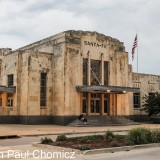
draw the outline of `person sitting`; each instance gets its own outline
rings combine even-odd
[[[81,115],[77,118],[85,124],[87,124],[88,123],[87,118],[86,119],[82,113]]]

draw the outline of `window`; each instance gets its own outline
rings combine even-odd
[[[87,113],[87,93],[83,93],[83,102],[82,106],[83,104],[82,109],[82,113]]]
[[[45,107],[46,105],[46,86],[47,74],[45,73],[41,73],[40,86],[40,105],[41,107]]]
[[[13,107],[13,94],[12,93],[8,93],[7,96],[7,106],[9,107]]]
[[[87,59],[83,59],[83,85],[87,85],[87,70],[88,66],[87,68],[88,64],[88,60]]]
[[[104,113],[108,113],[109,103],[109,95],[108,94],[104,94]]]
[[[140,108],[140,93],[133,93],[133,102],[134,108]]]
[[[101,61],[95,60],[91,60],[91,85],[99,85],[99,84],[101,80],[101,78],[99,77],[101,77],[100,73],[102,73],[100,71]]]
[[[2,106],[2,98],[0,98],[0,106]]]
[[[14,82],[14,78],[13,74],[9,74],[11,75],[8,75],[8,86],[13,86]]]
[[[108,62],[104,62],[104,85],[108,85]]]

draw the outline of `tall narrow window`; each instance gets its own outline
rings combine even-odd
[[[47,74],[45,73],[41,73],[40,86],[40,105],[41,107],[45,107],[46,105],[46,88],[47,84],[46,86]]]
[[[88,66],[87,68],[88,64],[88,59],[83,59],[83,85],[87,85],[87,70]]]
[[[140,108],[140,93],[133,93],[133,102],[134,108]]]
[[[104,113],[108,113],[109,103],[109,94],[104,94]]]
[[[11,75],[8,75],[8,86],[13,86],[14,82],[14,78],[13,74],[9,74]]]
[[[101,78],[100,72],[101,74],[100,69],[101,61],[95,60],[91,60],[91,85],[99,85],[100,81],[101,83],[101,79],[100,76]]]
[[[104,85],[108,85],[108,62],[104,62]]]
[[[83,100],[82,113],[87,113],[87,93],[83,93]]]
[[[2,106],[2,94],[0,94],[0,106]]]

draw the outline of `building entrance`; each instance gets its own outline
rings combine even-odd
[[[104,112],[105,114],[109,114],[109,94],[104,94]]]
[[[101,95],[99,94],[91,94],[91,100],[90,104],[91,110],[90,108],[91,114],[96,115],[100,115],[101,109]]]

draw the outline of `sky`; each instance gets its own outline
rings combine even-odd
[[[160,75],[160,36],[159,32],[160,28],[160,0],[0,0],[0,48],[12,48],[13,50],[42,39],[67,30],[73,30],[96,31],[118,39],[123,42],[126,49],[129,55],[129,63],[133,65],[133,71],[137,73],[137,51],[136,49],[134,61],[132,62],[131,54],[132,46],[137,32],[138,34],[138,72],[143,73],[156,74]]]

